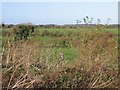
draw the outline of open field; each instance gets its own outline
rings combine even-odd
[[[34,29],[36,30],[29,36],[27,40],[14,41],[14,36],[12,28],[3,28],[2,45],[3,45],[2,50],[2,70],[3,76],[2,81],[3,88],[37,88],[41,87],[48,88],[46,87],[57,88],[55,87],[62,88],[71,88],[106,88],[118,88],[118,57],[118,48],[119,50],[118,43],[118,31],[117,27],[113,28],[103,28],[99,30],[95,27],[89,27],[91,28],[86,27],[78,28],[38,28],[40,27]]]

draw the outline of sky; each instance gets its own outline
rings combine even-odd
[[[85,1],[81,0],[0,0],[3,2],[118,2],[120,0],[83,0]]]
[[[118,23],[118,3],[116,2],[3,2],[2,5],[2,22],[9,24],[13,24],[24,23],[30,22],[34,24],[74,24],[76,23],[75,20],[79,20],[83,21],[83,18],[86,16],[93,17],[94,19],[95,24],[96,22],[97,21],[95,20],[100,19],[102,23],[106,23],[108,18],[111,18],[110,22],[111,24],[115,24]]]

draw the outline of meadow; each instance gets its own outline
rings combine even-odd
[[[98,28],[93,26],[94,27],[89,27],[85,26],[87,27],[71,28],[67,27],[65,28],[61,28],[51,27],[47,28],[41,27],[36,27],[33,33],[29,36],[27,40],[24,40],[14,41],[14,36],[13,29],[11,28],[3,28],[2,31],[2,83],[2,87],[5,88],[42,88],[96,88],[118,88],[118,67],[119,63],[118,62],[118,58],[120,58],[118,55],[119,45],[118,39],[119,39],[118,35],[119,35],[117,27],[111,27],[107,28],[103,26],[103,27]]]

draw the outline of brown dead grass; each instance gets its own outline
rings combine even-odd
[[[4,88],[38,88],[42,87],[47,88],[49,87],[54,88],[58,87],[60,88],[64,87],[65,88],[94,88],[118,88],[118,76],[117,78],[118,73],[118,69],[117,64],[118,62],[117,43],[114,39],[115,37],[113,35],[105,33],[106,34],[96,33],[88,33],[81,35],[80,33],[80,39],[71,41],[72,47],[76,47],[79,51],[79,55],[74,62],[68,64],[61,62],[63,61],[57,62],[55,61],[51,63],[47,61],[48,53],[50,53],[50,51],[44,52],[45,56],[45,58],[41,57],[43,55],[35,56],[38,51],[38,49],[42,50],[37,43],[34,43],[30,41],[24,42],[26,41],[16,42],[10,41],[5,44],[3,50],[3,59],[2,57],[3,73],[2,84]]]

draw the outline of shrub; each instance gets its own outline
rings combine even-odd
[[[30,25],[18,25],[13,28],[15,36],[15,38],[14,36],[15,40],[20,40],[24,39],[27,40],[29,35],[34,32],[34,27]]]
[[[49,32],[48,30],[44,30],[41,35],[41,36],[45,37],[46,36],[56,37],[60,37],[64,35],[62,34],[61,33],[57,31],[53,32]]]
[[[46,30],[44,30],[41,35],[41,36],[46,37],[44,36],[49,36],[50,34],[50,32]]]

